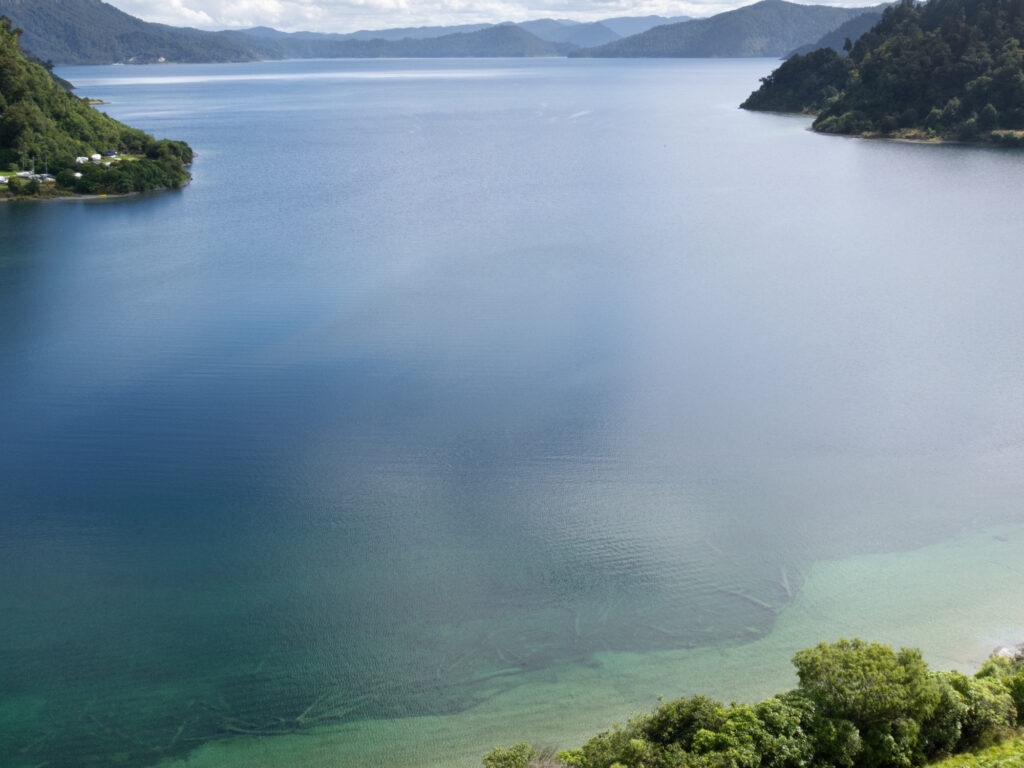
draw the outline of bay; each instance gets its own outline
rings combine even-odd
[[[492,743],[533,737],[567,746],[664,694],[757,698],[789,685],[787,654],[830,631],[922,645],[933,664],[972,664],[993,645],[1022,639],[1024,616],[1017,602],[1024,422],[1019,190],[1024,155],[1013,151],[838,139],[808,133],[807,119],[746,113],[735,108],[775,61],[332,61],[68,68],[60,72],[113,116],[160,136],[185,139],[199,152],[189,188],[136,198],[0,205],[0,611],[0,756],[11,766],[147,765],[191,756],[210,765],[474,765]]]

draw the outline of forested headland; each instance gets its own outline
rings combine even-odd
[[[59,85],[44,67],[26,58],[18,44],[20,33],[6,17],[0,17],[0,178],[0,197],[52,197],[79,194],[124,194],[160,188],[178,187],[190,179],[185,166],[193,159],[193,151],[185,142],[155,139],[143,131],[129,127],[100,112]]]
[[[826,133],[992,142],[1024,146],[1024,5],[1017,0],[930,0],[920,6],[908,0],[888,8],[878,24],[849,46],[848,56],[827,48],[791,57],[765,79],[760,87],[740,106],[753,110],[801,112],[817,115],[812,129]]]
[[[561,751],[536,749],[527,742],[494,749],[482,758],[485,768],[825,768],[916,768],[950,755],[961,755],[1004,742],[1005,767],[1024,765],[1024,743],[1016,726],[1024,722],[1024,649],[994,653],[972,678],[959,672],[931,671],[917,648],[895,650],[883,644],[843,639],[798,652],[793,659],[799,686],[754,705],[724,704],[702,696],[677,699],[591,738],[580,748]]]

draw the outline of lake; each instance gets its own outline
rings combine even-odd
[[[1024,641],[1024,282],[1021,151],[818,137],[802,117],[747,113],[736,106],[777,63],[767,60],[538,60],[313,61],[59,69],[110,115],[159,136],[187,140],[199,154],[187,189],[130,198],[0,204],[0,762],[10,767],[171,766],[477,766],[484,750],[523,739],[567,748],[665,697],[697,693],[751,702],[795,684],[788,661],[796,649],[847,635],[921,647],[932,665],[972,669],[997,645]]]

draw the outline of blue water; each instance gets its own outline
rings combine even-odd
[[[1024,153],[840,139],[809,134],[806,120],[735,109],[775,61],[332,61],[68,68],[60,72],[117,119],[195,147],[194,183],[183,190],[124,199],[0,204],[0,763],[15,766],[146,765],[237,734],[273,736],[343,723],[462,712],[526,681],[598,661],[600,652],[734,646],[766,635],[814,562],[861,553],[906,550],[995,524],[1024,522],[1019,468],[1024,438],[1024,316],[1019,193]]]

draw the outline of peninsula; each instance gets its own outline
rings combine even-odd
[[[903,0],[885,11],[880,22],[854,43],[847,38],[843,53],[827,47],[788,59],[741,105],[744,109],[815,114],[813,130],[825,133],[932,140],[980,141],[1019,146],[1024,144],[1024,16],[1015,0],[932,0],[920,5]]]
[[[129,127],[98,111],[85,99],[78,98],[60,86],[44,67],[27,59],[17,42],[22,30],[14,28],[8,17],[0,17],[0,199],[61,197],[80,195],[127,194],[161,188],[176,188],[190,180],[186,167],[193,159],[193,151],[185,142],[156,139],[140,130]]]

